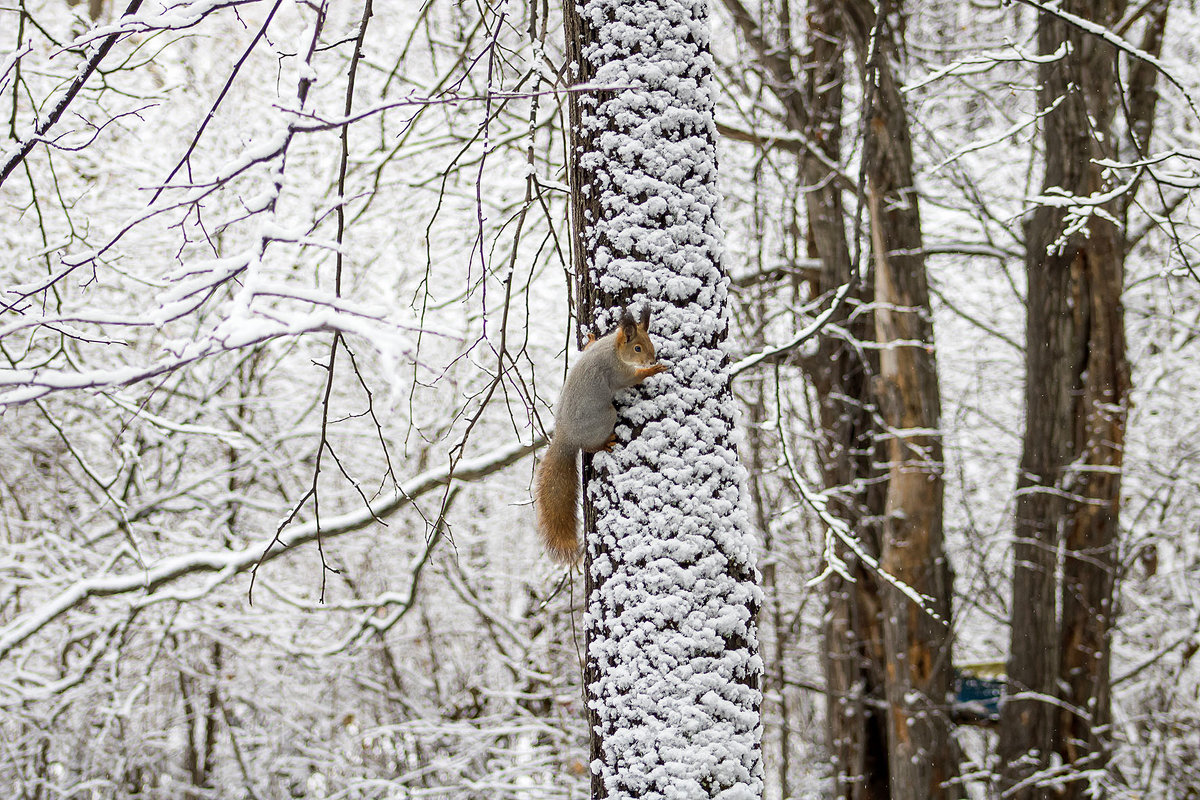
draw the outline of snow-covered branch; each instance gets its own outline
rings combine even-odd
[[[478,480],[518,461],[541,446],[544,440],[537,439],[530,443],[514,443],[484,455],[459,461],[455,468],[434,468],[409,479],[387,497],[372,503],[366,508],[326,518],[319,529],[311,522],[286,529],[279,537],[279,545],[265,551],[260,543],[237,550],[196,552],[164,559],[137,572],[79,580],[40,606],[22,614],[0,629],[0,659],[7,657],[14,649],[64,614],[93,598],[136,593],[135,606],[153,603],[156,591],[183,578],[208,573],[217,573],[217,579],[221,581],[250,570],[257,564],[273,561],[298,546],[315,540],[319,536],[329,539],[366,528],[406,507],[425,494],[452,481]]]

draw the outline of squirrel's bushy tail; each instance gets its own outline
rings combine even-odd
[[[575,452],[552,441],[541,463],[536,480],[535,501],[538,530],[550,555],[557,561],[567,563],[575,561],[578,553],[576,508],[579,479]]]

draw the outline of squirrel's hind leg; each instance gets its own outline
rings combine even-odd
[[[582,449],[586,452],[590,453],[603,452],[611,452],[618,442],[617,433],[613,432],[606,441],[595,446],[584,446]]]
[[[617,419],[617,413],[614,407],[609,402],[606,407],[593,407],[580,414],[580,424],[573,426],[574,439],[579,443],[579,447],[586,452],[592,453],[610,450],[616,441],[615,430]]]

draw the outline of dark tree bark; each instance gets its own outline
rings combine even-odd
[[[570,144],[575,265],[578,271],[578,308],[583,327],[599,333],[614,322],[617,306],[653,307],[652,336],[670,370],[620,399],[617,448],[594,457],[586,474],[587,661],[585,678],[593,740],[593,797],[760,797],[763,789],[759,719],[761,671],[754,620],[761,596],[738,492],[742,474],[734,443],[734,405],[723,343],[727,329],[728,280],[721,266],[722,235],[716,220],[718,201],[707,4],[702,0],[664,0],[659,4],[586,2],[564,6],[569,60],[577,67],[572,81],[610,87],[572,93]]]
[[[874,268],[875,329],[880,361],[875,390],[886,431],[888,483],[880,564],[883,570],[927,598],[920,606],[890,583],[883,586],[891,797],[896,798],[950,798],[958,791],[945,784],[958,776],[957,758],[947,706],[952,679],[952,639],[949,627],[952,579],[942,537],[943,461],[940,428],[940,399],[918,197],[913,184],[913,158],[909,125],[895,70],[899,57],[900,31],[898,10],[890,4],[848,0],[843,5],[847,27],[860,57],[865,87],[874,83],[875,98],[868,105],[864,149]]]
[[[1083,796],[1089,787],[1078,771],[1103,768],[1108,759],[1111,712],[1110,662],[1124,436],[1130,386],[1122,302],[1125,244],[1122,232],[1130,194],[1091,204],[1092,212],[1079,213],[1088,198],[1113,190],[1115,180],[1098,162],[1119,157],[1117,50],[1056,11],[1042,12],[1038,16],[1039,51],[1048,54],[1069,43],[1067,56],[1039,64],[1039,107],[1043,110],[1044,198],[1027,222],[1026,424],[1018,485],[1015,530],[1011,652],[1008,666],[1009,698],[1003,706],[999,747],[1002,789],[1017,800]],[[1139,60],[1131,71],[1128,103],[1128,143],[1136,152],[1148,144],[1155,104],[1155,71]],[[1069,0],[1061,5],[1065,13],[1111,28],[1126,14],[1124,1]],[[1143,46],[1151,54],[1160,50],[1167,3],[1148,3]],[[1038,784],[1042,776],[1058,778],[1054,788]],[[1062,196],[1085,198],[1084,203],[1054,202]],[[1052,753],[1062,765],[1051,766]]]
[[[951,581],[942,543],[940,411],[918,209],[912,186],[912,157],[907,120],[892,69],[898,46],[891,28],[884,27],[878,68],[880,87],[876,110],[868,129],[870,215],[875,252],[874,285],[857,288],[836,321],[850,338],[824,337],[816,358],[804,364],[820,402],[822,471],[832,510],[897,577],[936,600],[924,611],[848,556],[855,582],[832,577],[825,634],[829,737],[838,798],[941,797],[940,784],[958,773],[945,706],[951,671],[948,628]],[[723,0],[785,111],[785,123],[806,135],[801,166],[807,193],[809,255],[821,259],[820,292],[844,285],[852,275],[841,186],[829,169],[839,158],[842,50],[847,32],[852,35],[864,66],[875,17],[871,5],[843,0],[815,0],[808,8],[811,72],[802,80],[793,72],[790,45],[769,40],[760,24],[738,0]],[[886,300],[882,313],[849,315],[857,303]],[[881,412],[893,434],[880,438],[872,415]],[[886,345],[880,351],[857,349],[854,342],[877,339]],[[875,520],[888,519],[886,544]],[[895,340],[924,341],[924,348],[895,344]],[[878,390],[886,390],[886,402],[877,404]],[[893,623],[885,636],[884,615]],[[876,445],[887,438],[887,453]],[[883,372],[877,352],[886,355]],[[866,487],[850,495],[846,487]]]
[[[843,186],[830,169],[841,157],[845,35],[837,0],[815,0],[807,7],[808,51],[802,61],[808,69],[797,75],[790,42],[768,40],[764,25],[738,0],[723,0],[753,54],[768,85],[784,109],[786,125],[806,137],[800,157],[807,221],[807,250],[821,265],[814,289],[828,297],[852,279],[852,263],[847,238]],[[888,762],[889,741],[884,690],[885,661],[880,590],[876,576],[842,545],[837,552],[852,572],[853,583],[835,574],[828,580],[823,665],[826,680],[828,745],[832,758],[835,796],[849,800],[886,800],[891,797]],[[857,285],[830,321],[848,336],[823,335],[815,356],[800,363],[816,394],[821,427],[818,453],[830,511],[845,523],[872,557],[880,556],[880,532],[877,521],[884,517],[887,476],[880,471],[871,381],[879,363],[874,351],[859,345],[874,340],[874,323],[871,314],[853,313],[872,296],[872,286]]]
[[[835,795],[846,800],[886,800],[891,797],[888,761],[889,738],[884,700],[885,662],[881,593],[877,577],[842,545],[837,553],[852,569],[853,583],[834,573],[828,584],[828,606],[824,629],[828,740],[834,763]],[[858,345],[875,338],[873,315],[853,312],[872,299],[872,287],[858,285],[833,320],[849,336],[823,335],[814,360],[805,369],[817,394],[821,426],[819,451],[825,490],[831,497],[830,510],[845,522],[869,554],[879,558],[881,533],[877,521],[883,519],[888,482],[878,465],[884,460],[878,450],[871,379],[879,372],[877,352]],[[809,71],[805,77],[808,139],[822,149],[829,163],[840,164],[842,127],[845,35],[836,0],[814,0],[809,7]],[[846,218],[842,190],[832,179],[827,166],[811,154],[802,159],[807,208],[809,256],[821,260],[819,293],[830,295],[852,279],[852,263],[845,230]]]

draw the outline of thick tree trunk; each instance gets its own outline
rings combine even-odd
[[[1067,56],[1040,64],[1039,107],[1044,110],[1045,202],[1034,211],[1027,228],[1027,326],[1026,425],[1017,497],[1008,699],[1002,709],[1000,746],[1002,788],[1018,800],[1084,796],[1088,783],[1077,772],[1103,767],[1108,756],[1106,727],[1110,721],[1109,667],[1122,458],[1129,385],[1122,304],[1124,199],[1108,200],[1085,219],[1054,199],[1065,195],[1086,198],[1114,188],[1098,160],[1116,158],[1116,49],[1054,14],[1042,12],[1038,21],[1039,52],[1050,54],[1069,42]],[[1061,6],[1068,13],[1109,27],[1122,18],[1125,3],[1069,0]],[[1038,783],[1041,776],[1057,778],[1054,790]]]
[[[869,108],[864,149],[874,262],[875,327],[880,360],[875,392],[886,430],[888,479],[881,561],[883,570],[927,598],[920,606],[892,585],[884,586],[884,638],[887,663],[886,694],[888,707],[890,785],[892,798],[950,798],[959,790],[946,784],[958,775],[957,758],[947,707],[952,678],[950,620],[951,575],[944,548],[942,524],[943,463],[940,427],[940,400],[918,199],[913,183],[911,138],[904,103],[894,70],[899,54],[897,10],[886,2],[876,6],[863,0],[846,0],[846,21],[860,56],[867,82],[874,81],[876,94]]]
[[[586,540],[588,587],[586,684],[593,735],[593,797],[759,797],[763,790],[759,719],[761,664],[753,622],[761,597],[739,494],[742,472],[734,445],[733,401],[722,342],[726,334],[727,279],[720,264],[722,237],[716,218],[718,200],[707,3],[667,0],[655,5],[593,1],[565,6],[569,57],[578,69],[572,80],[614,87],[572,94],[571,169],[580,316],[596,332],[613,323],[615,306],[652,304],[652,335],[671,371],[652,379],[633,397],[622,396],[617,448],[594,458],[587,487]]]

